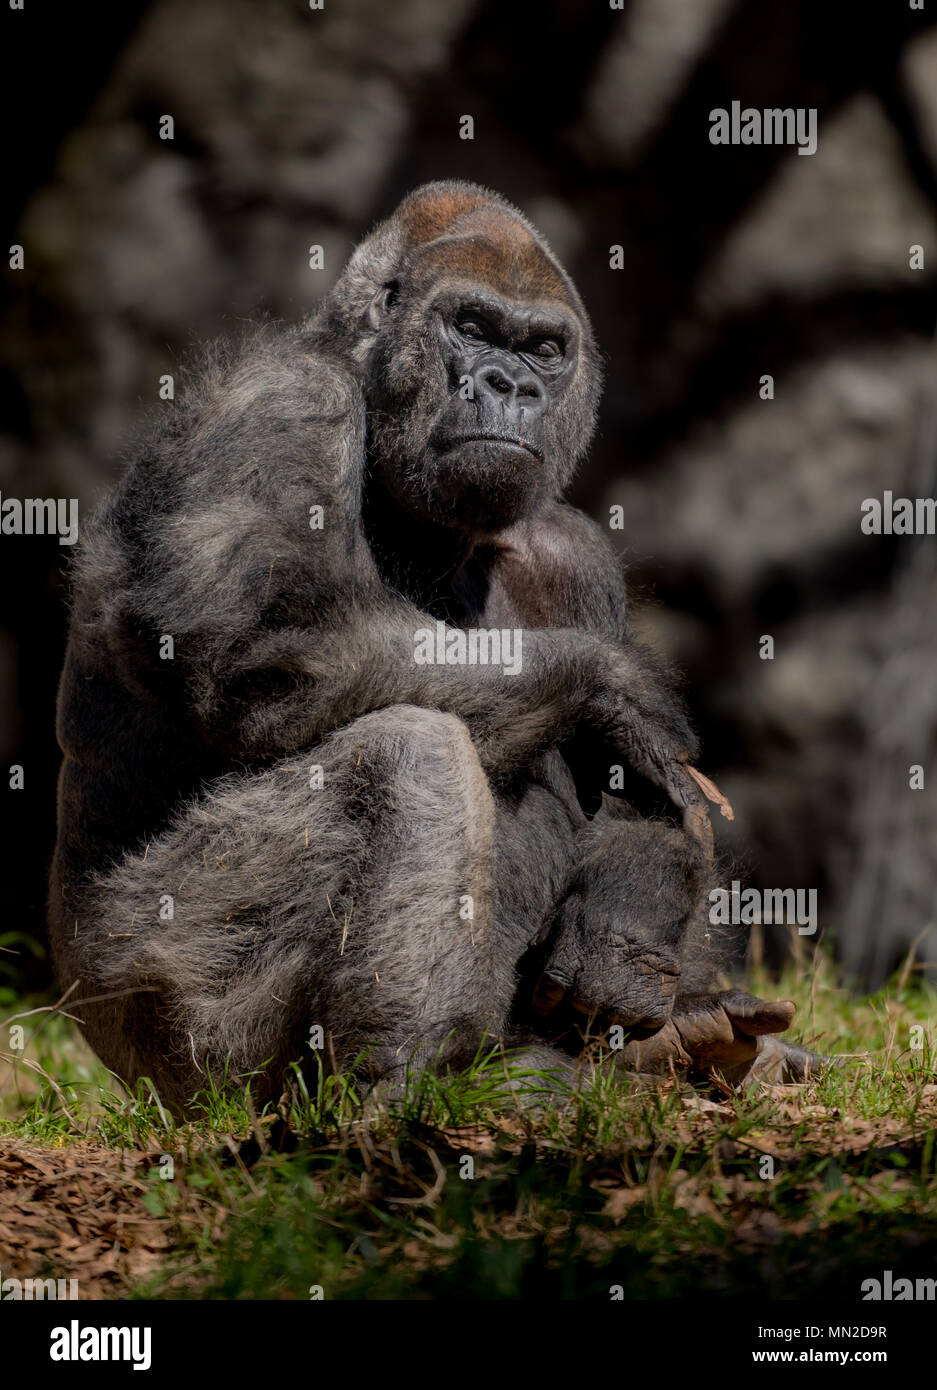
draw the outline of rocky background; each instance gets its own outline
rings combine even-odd
[[[117,474],[146,412],[159,408],[158,381],[193,343],[263,313],[293,321],[315,307],[359,235],[415,184],[432,177],[476,178],[515,200],[545,232],[581,287],[608,361],[599,439],[574,497],[601,522],[620,503],[625,529],[611,533],[628,563],[640,626],[682,666],[705,747],[704,765],[734,801],[738,820],[717,833],[751,884],[818,888],[820,924],[852,976],[876,985],[916,940],[918,959],[937,963],[937,539],[862,535],[859,508],[864,497],[937,495],[937,5],[799,0],[565,0],[324,0],[172,0],[5,12],[6,237],[25,246],[25,270],[6,273],[0,345],[5,403],[0,449],[2,495],[77,497],[85,513]],[[50,538],[1,536],[0,541],[0,743],[3,899],[0,983],[43,984],[43,878],[54,834],[54,699],[63,641],[66,550]],[[810,158],[789,147],[712,147],[708,112],[736,99],[744,105],[819,108],[819,151]],[[765,927],[766,950],[785,950],[787,929]],[[8,790],[7,766],[24,765],[25,789]],[[307,268],[311,243],[325,247],[325,270]],[[909,790],[909,765],[924,765],[925,789]],[[775,377],[775,399],[759,399],[761,375]],[[925,269],[909,268],[910,245],[924,246]],[[609,269],[610,245],[624,247],[624,269]],[[174,140],[159,139],[160,117],[173,115]],[[464,114],[474,117],[474,141],[458,138]],[[759,659],[762,636],[774,637],[774,660]]]

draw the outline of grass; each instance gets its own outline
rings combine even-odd
[[[839,988],[831,964],[818,954],[812,965],[793,964],[777,982],[756,971],[754,991],[800,1004],[791,1039],[850,1060],[804,1087],[757,1087],[740,1096],[723,1086],[643,1088],[600,1074],[593,1092],[558,1098],[543,1093],[533,1109],[504,1089],[504,1058],[483,1052],[468,1072],[455,1077],[415,1076],[394,1102],[361,1095],[351,1076],[323,1077],[311,1091],[296,1074],[280,1110],[257,1114],[248,1093],[204,1095],[185,1124],[174,1122],[146,1082],[131,1095],[97,1063],[71,1022],[53,1011],[24,1016],[26,1053],[5,1052],[0,1064],[0,1173],[10,1180],[0,1192],[0,1263],[6,1275],[79,1277],[82,1297],[434,1299],[586,1298],[712,1296],[857,1298],[861,1280],[887,1269],[917,1277],[937,1274],[937,993],[907,968],[877,995],[855,1000]]]

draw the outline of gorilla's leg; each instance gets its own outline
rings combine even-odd
[[[58,962],[64,985],[80,977],[79,996],[153,990],[144,1018],[136,996],[82,1007],[90,1040],[107,1064],[124,1076],[150,1075],[166,1098],[177,1104],[206,1084],[207,1072],[241,1074],[271,1060],[274,1070],[305,1053],[320,1024],[327,1058],[345,1066],[370,1047],[372,1074],[383,1074],[418,1050],[424,1055],[447,1040],[446,1057],[457,1063],[474,1055],[486,1032],[499,1037],[515,986],[512,950],[495,950],[493,863],[495,805],[466,728],[452,715],[400,705],[361,717],[303,756],[290,758],[261,773],[226,778],[180,816],[171,829],[94,884],[77,912],[75,935]]]

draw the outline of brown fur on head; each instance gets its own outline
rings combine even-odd
[[[400,274],[414,253],[444,239],[465,240],[476,244],[460,250],[462,268],[469,274],[502,274],[508,269],[525,277],[534,294],[566,297],[586,324],[586,312],[570,278],[558,263],[545,240],[518,209],[494,191],[463,181],[441,181],[425,184],[408,195],[390,217],[379,223],[355,250],[344,271],[327,297],[323,312],[330,328],[341,325],[353,338],[368,337],[368,307],[383,285]]]
[[[510,525],[565,488],[592,435],[601,377],[591,326],[577,291],[545,241],[519,211],[496,194],[472,184],[445,181],[418,188],[360,244],[310,329],[323,333],[362,368],[370,420],[369,457],[373,470],[406,509],[434,522],[485,533]],[[463,307],[491,302],[514,316],[500,321],[505,337],[473,351],[472,344],[453,340],[453,321]],[[533,340],[560,343],[562,365],[524,353],[524,325],[529,325]]]

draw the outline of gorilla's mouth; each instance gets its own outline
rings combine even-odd
[[[450,437],[445,440],[445,449],[451,449],[464,444],[478,442],[512,446],[524,449],[542,462],[543,458],[542,452],[529,441],[516,434],[507,433],[473,432]]]

